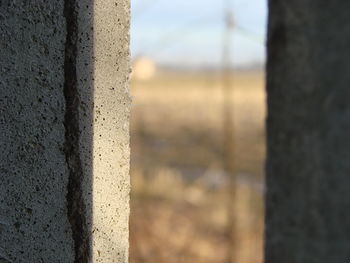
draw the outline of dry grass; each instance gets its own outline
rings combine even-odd
[[[237,263],[260,263],[262,255],[262,218],[263,214],[262,197],[263,160],[265,151],[263,125],[265,114],[265,101],[263,85],[263,75],[259,73],[240,73],[235,75],[234,82],[233,108],[235,128],[235,154],[236,172],[238,180],[237,197],[235,201],[237,225],[236,242],[233,246],[228,233],[228,208],[233,201],[228,199],[227,175],[223,170],[222,94],[220,84],[220,76],[213,73],[173,73],[165,72],[148,81],[132,81],[132,94],[134,98],[131,129],[132,137],[132,167],[131,171],[133,188],[132,195],[131,232],[131,263],[212,262],[228,262],[229,255],[234,250]]]

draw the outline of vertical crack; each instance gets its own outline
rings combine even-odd
[[[86,216],[86,207],[84,202],[82,185],[84,176],[80,155],[79,142],[80,133],[79,124],[79,97],[77,83],[77,76],[76,67],[78,27],[78,20],[76,6],[76,0],[64,0],[64,14],[66,21],[66,35],[64,69],[64,94],[66,106],[64,122],[65,130],[65,145],[64,145],[66,160],[68,166],[69,174],[66,199],[67,201],[67,214],[69,222],[71,226],[72,236],[74,243],[75,256],[74,263],[85,263],[89,262],[90,254],[90,239],[88,226]]]

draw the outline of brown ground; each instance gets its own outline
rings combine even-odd
[[[132,94],[134,99],[132,112],[131,135],[132,150],[131,173],[132,177],[131,236],[130,263],[137,263],[224,262],[228,262],[229,255],[234,255],[237,263],[261,263],[262,251],[262,220],[263,216],[262,195],[263,164],[265,148],[264,141],[265,95],[263,85],[264,74],[243,72],[234,74],[233,96],[235,168],[237,177],[236,202],[228,194],[228,176],[223,170],[223,139],[222,95],[219,75],[212,73],[174,73],[164,72],[148,81],[132,80]],[[232,217],[236,220],[235,243],[229,233]],[[235,209],[234,216],[229,216],[228,209]]]

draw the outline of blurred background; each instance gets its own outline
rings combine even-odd
[[[133,99],[131,126],[131,171],[132,187],[130,229],[130,263],[168,263],[193,262],[262,263],[263,208],[265,141],[264,127],[265,113],[264,68],[267,7],[266,0],[176,0],[132,0],[131,46],[133,69],[131,84],[131,92]]]

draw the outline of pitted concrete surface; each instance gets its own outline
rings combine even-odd
[[[85,262],[79,253],[86,249],[91,262],[128,262],[129,174],[129,123],[130,99],[128,91],[129,65],[129,0],[81,1],[57,1],[0,1],[0,32],[2,36],[0,59],[0,111],[0,138],[2,154],[0,161],[0,173],[2,182],[0,186],[0,262]],[[67,3],[73,17],[67,15]],[[71,44],[68,40],[72,34],[74,30]]]
[[[94,72],[93,76],[94,80],[93,143],[93,186],[92,191],[93,199],[92,212],[93,210],[92,225],[93,261],[106,263],[113,262],[128,262],[128,227],[129,205],[129,132],[130,97],[127,85],[130,71],[129,59],[129,0],[106,0],[104,1],[96,1],[94,5],[94,19],[93,27],[94,37],[93,42]],[[89,194],[85,198],[89,200]]]
[[[0,1],[0,32],[1,36],[0,69],[0,141],[1,145],[0,172],[0,262],[73,262],[73,243],[70,226],[67,219],[66,200],[68,173],[64,152],[65,130],[63,123],[65,110],[65,100],[63,95],[64,73],[63,75],[65,43],[65,20],[63,16],[63,1]]]

